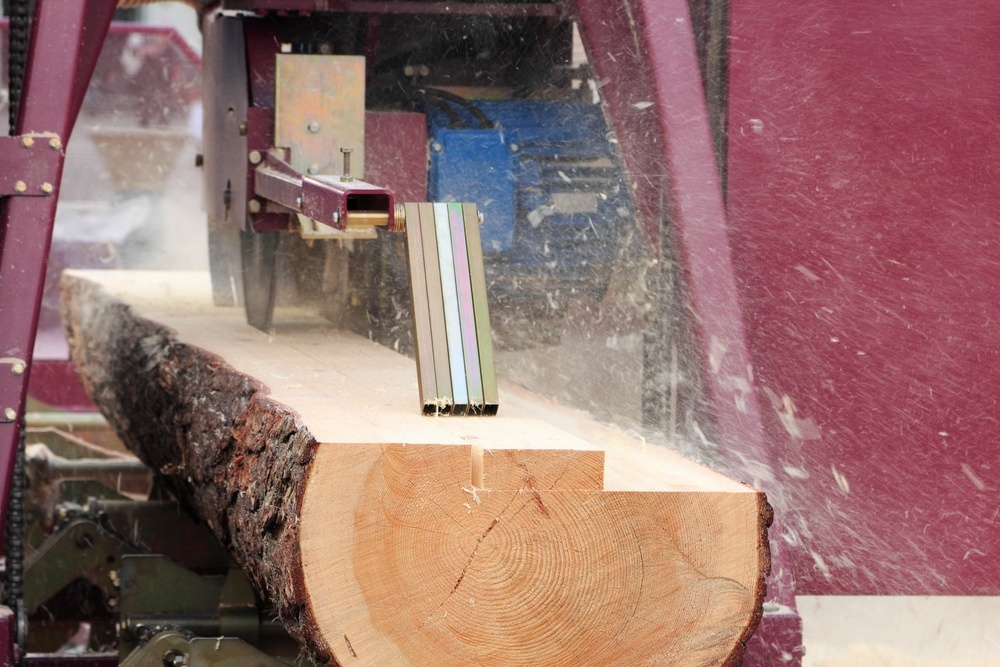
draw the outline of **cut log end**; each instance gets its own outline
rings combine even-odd
[[[79,273],[64,278],[64,307],[73,358],[89,392],[132,450],[167,478],[220,538],[294,635],[321,661],[345,665],[735,665],[759,618],[769,558],[765,533],[771,516],[764,495],[661,450],[627,443],[598,424],[586,425],[604,445],[601,449],[532,413],[533,405],[552,405],[513,397],[503,415],[487,420],[428,419],[411,408],[415,377],[411,362],[357,339],[308,326],[269,337],[247,329],[236,312],[211,308],[207,280],[161,274],[97,276]],[[579,426],[582,418],[565,410],[555,421]]]

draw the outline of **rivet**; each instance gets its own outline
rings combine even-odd
[[[53,192],[54,188],[51,183],[45,182],[40,187],[41,191],[46,194],[50,194]]]
[[[249,161],[253,164],[259,164],[262,159],[261,152],[254,150],[249,153],[248,158],[249,156]]]
[[[332,220],[334,224],[335,225],[339,225],[340,219],[340,213],[336,211],[334,211],[332,216]]]
[[[320,129],[320,125],[316,122],[310,122],[308,126],[308,130],[312,133],[317,133]]]
[[[62,146],[61,142],[58,137],[54,137],[49,140],[49,144],[50,148],[58,150]]]
[[[17,415],[16,411],[12,408],[6,408],[4,412],[5,419],[8,421],[13,421],[16,419]]]
[[[251,199],[248,203],[248,208],[251,213],[259,213],[261,210],[261,203],[255,199]]]
[[[434,141],[431,146],[433,151],[437,153],[441,153],[443,150],[443,146],[441,143]]]
[[[314,164],[309,166],[307,170],[309,174],[314,175],[318,174],[320,170],[318,165]]]
[[[20,180],[15,183],[14,187],[15,191],[19,193],[23,193],[27,190],[27,186],[25,182]]]
[[[12,364],[11,369],[12,372],[15,376],[19,376],[23,374],[26,368],[24,362],[17,361]]]
[[[34,145],[34,141],[32,137],[28,136],[24,136],[21,141],[21,145],[26,148],[30,148]]]

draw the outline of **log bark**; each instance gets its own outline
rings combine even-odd
[[[279,312],[273,337],[248,327],[237,309],[213,308],[207,275],[179,273],[67,272],[63,281],[63,309],[72,358],[87,390],[128,447],[168,481],[219,537],[292,633],[322,663],[346,665],[736,665],[760,617],[769,557],[766,532],[771,513],[763,494],[658,447],[648,446],[515,386],[501,386],[501,415],[488,418],[424,417],[415,409],[416,375],[412,361],[302,312]]]

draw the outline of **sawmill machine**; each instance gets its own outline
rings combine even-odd
[[[712,271],[711,261],[689,268],[690,301],[703,316],[686,321],[674,285],[677,277],[667,220],[675,223],[686,254],[713,256],[721,215],[715,141],[719,139],[718,32],[722,2],[480,2],[311,0],[219,0],[192,3],[204,38],[202,169],[213,296],[217,306],[242,306],[251,325],[270,332],[288,305],[305,306],[328,319],[419,358],[420,409],[429,414],[493,414],[498,410],[491,346],[513,351],[555,338],[576,325],[563,321],[576,303],[598,304],[613,290],[636,307],[644,342],[643,421],[654,430],[675,419],[678,407],[662,388],[662,371],[679,339],[665,332],[687,330],[691,341],[728,341],[740,308],[724,289],[707,288],[699,271]],[[116,0],[23,0],[10,2],[10,133],[0,149],[0,408],[0,507],[8,532],[4,608],[0,616],[0,661],[42,665],[292,664],[299,653],[204,526],[186,516],[169,489],[133,461],[60,435],[26,453],[25,404],[47,255],[68,141],[116,6]],[[745,455],[768,457],[761,439],[746,438],[745,392],[717,372],[702,379],[709,411],[720,442],[740,431]],[[798,638],[765,622],[782,639],[748,651],[747,664]],[[721,366],[738,374],[747,367],[745,354],[733,343]],[[467,344],[438,355],[430,350],[457,337]],[[429,283],[441,285],[447,273],[454,285],[426,298]],[[436,264],[413,248],[414,237],[433,250]],[[451,312],[457,333],[445,332]],[[24,468],[32,482],[26,500]]]

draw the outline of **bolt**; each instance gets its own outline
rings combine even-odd
[[[163,655],[162,660],[164,667],[178,667],[184,664],[184,654],[175,649],[168,649]]]
[[[16,419],[17,415],[16,411],[12,408],[7,407],[4,412],[5,419],[12,422]]]
[[[12,373],[16,376],[20,376],[25,372],[26,368],[24,362],[17,361],[12,364],[11,369]]]
[[[332,220],[334,224],[335,225],[339,225],[340,219],[340,213],[336,211],[334,211],[332,216]]]
[[[343,156],[343,179],[348,181],[351,177],[351,156],[353,149],[349,147],[343,147],[339,149]]]
[[[62,145],[58,137],[54,137],[49,140],[48,144],[52,149],[56,150],[60,149]]]
[[[45,181],[40,187],[41,191],[45,194],[50,194],[53,192],[54,188],[52,184]]]
[[[248,155],[249,161],[253,164],[259,164],[262,160],[262,156],[260,152],[256,150],[252,150]]]
[[[309,166],[307,170],[309,174],[314,175],[318,174],[320,170],[318,165],[314,164],[313,164]]]
[[[436,141],[431,144],[431,146],[432,150],[437,153],[439,153],[443,152],[443,145]]]
[[[484,217],[482,212],[481,211],[477,211],[478,224],[483,226],[484,222]]]
[[[33,146],[34,142],[33,138],[29,136],[24,136],[21,141],[21,145],[25,148],[29,148]]]
[[[520,147],[519,146],[519,145],[515,143],[511,143],[509,147],[512,153],[513,152],[518,152]]]
[[[248,203],[248,208],[251,213],[259,213],[261,210],[261,202],[255,199],[251,199]]]
[[[248,132],[247,121],[243,121],[238,124],[238,132],[239,136],[246,136]]]
[[[27,190],[27,186],[25,182],[20,180],[15,183],[14,187],[15,191],[19,193],[23,193]]]
[[[308,130],[312,133],[318,133],[320,129],[320,125],[316,122],[310,122],[308,126]]]

